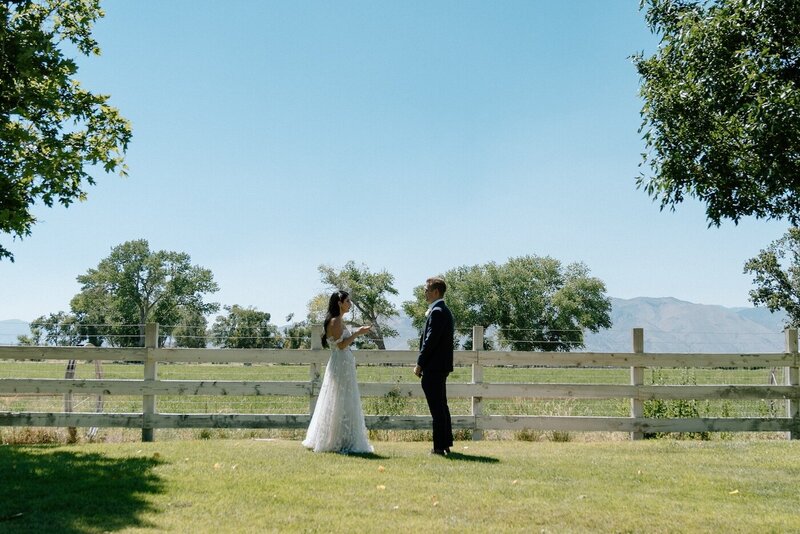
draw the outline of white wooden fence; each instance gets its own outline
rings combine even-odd
[[[755,354],[702,354],[644,353],[643,329],[634,329],[632,353],[455,351],[455,365],[472,366],[472,383],[448,383],[449,398],[471,397],[471,414],[452,417],[454,428],[472,430],[473,439],[481,439],[483,430],[629,431],[632,439],[639,439],[647,432],[697,432],[780,431],[792,439],[800,438],[800,362],[797,329],[787,329],[785,353]],[[240,349],[178,349],[157,347],[158,325],[147,324],[145,348],[23,347],[0,347],[0,360],[74,360],[144,362],[142,379],[52,379],[0,378],[0,397],[20,394],[142,396],[142,413],[0,412],[0,426],[63,427],[116,427],[141,428],[143,441],[153,441],[155,428],[306,428],[310,420],[310,414],[224,414],[158,413],[157,404],[158,395],[249,395],[308,396],[311,413],[321,384],[320,370],[330,354],[320,346],[318,332],[312,335],[312,350]],[[171,362],[218,363],[269,363],[310,366],[308,381],[250,381],[158,380],[158,364]],[[786,417],[706,418],[663,419],[643,417],[643,402],[656,399],[717,400],[773,399],[785,401]],[[482,401],[487,398],[630,399],[630,417],[484,415]],[[784,368],[785,385],[643,385],[644,369],[649,368]],[[573,368],[630,368],[630,384],[526,383],[484,383],[483,369],[490,366]],[[366,416],[366,427],[373,429],[430,429],[429,415],[407,416]],[[411,397],[424,397],[419,382],[401,383],[360,383],[361,396],[375,397],[393,393]],[[355,359],[375,364],[414,365],[416,351],[395,351],[357,350]],[[474,347],[483,347],[483,329],[474,327]]]

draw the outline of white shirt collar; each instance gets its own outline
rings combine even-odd
[[[429,304],[429,305],[425,313],[426,318],[430,315],[432,309],[437,303],[442,302],[443,302],[443,298],[440,298]]]

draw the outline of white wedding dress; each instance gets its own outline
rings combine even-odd
[[[363,453],[370,453],[374,451],[368,440],[356,374],[355,358],[349,347],[340,350],[336,344],[352,334],[345,328],[339,340],[327,339],[328,343],[332,350],[330,359],[326,367],[320,392],[303,445],[315,452]]]

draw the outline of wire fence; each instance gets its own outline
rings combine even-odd
[[[785,343],[783,331],[759,330],[755,331],[669,330],[646,328],[645,348],[646,352],[691,353],[760,353],[783,352]],[[595,333],[578,330],[491,328],[486,329],[485,337],[488,346],[495,350],[539,350],[555,342],[564,350],[590,352],[629,352],[631,348],[630,329],[612,328]],[[39,342],[43,345],[66,344],[76,345],[85,344],[92,338],[100,338],[105,346],[144,346],[144,325],[132,324],[117,325],[105,324],[80,325],[80,329],[63,329],[63,325],[44,323],[5,322],[0,322],[0,346],[20,345],[19,336],[30,336],[30,328],[36,326],[52,329],[62,328],[64,334],[52,336],[61,343]],[[310,335],[292,335],[285,326],[283,331],[272,325],[264,327],[241,326],[234,334],[225,336],[228,348],[247,347],[281,348],[289,345],[310,347]],[[159,340],[161,346],[174,347],[185,345],[216,347],[214,335],[209,331],[203,331],[204,325],[162,325]],[[383,339],[387,349],[404,350],[419,343],[418,332],[406,331],[400,335]],[[462,328],[457,331],[461,346],[471,338],[471,328]],[[138,332],[121,332],[122,329],[134,329]],[[179,327],[183,329],[179,334],[174,333]]]

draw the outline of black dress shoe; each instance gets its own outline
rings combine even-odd
[[[436,449],[432,449],[430,452],[431,456],[432,455],[446,456],[447,452],[444,450]]]

